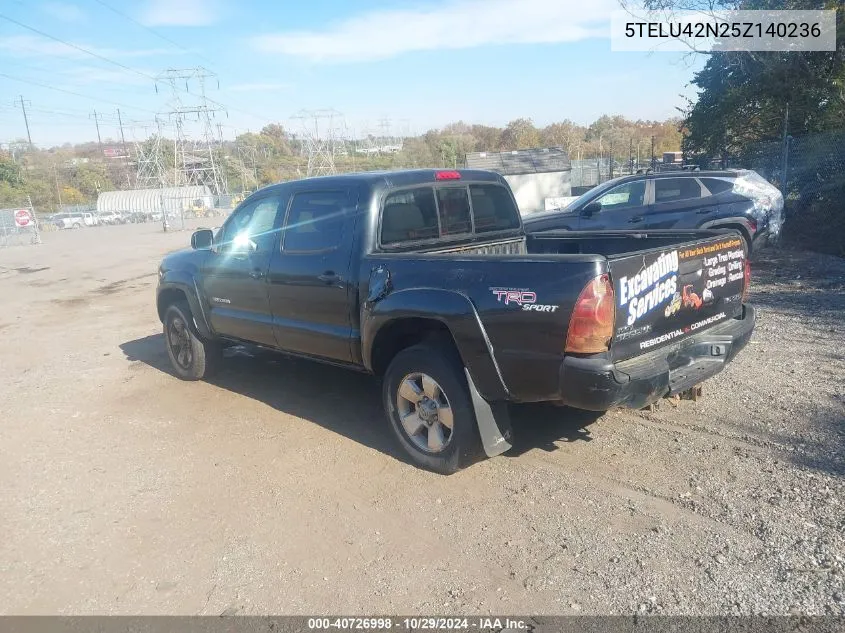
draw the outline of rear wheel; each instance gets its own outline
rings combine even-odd
[[[401,446],[416,465],[443,474],[452,474],[472,461],[480,454],[480,441],[475,417],[461,365],[454,357],[453,351],[443,346],[420,344],[401,351],[394,358],[385,373],[383,384],[383,402],[390,425]]]
[[[73,226],[74,229],[79,229],[81,228],[81,224],[77,222],[78,223],[74,223]]]
[[[163,327],[166,347],[172,365],[178,377],[184,380],[200,380],[210,375],[218,365],[222,354],[220,346],[214,342],[202,340],[196,331],[188,304],[184,301],[179,301],[172,304],[166,309]]]

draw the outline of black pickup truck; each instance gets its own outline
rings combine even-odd
[[[745,301],[750,275],[744,241],[735,230],[562,232],[525,233],[511,190],[499,174],[475,170],[413,170],[319,177],[269,186],[246,198],[218,231],[198,230],[191,238],[192,248],[167,255],[160,266],[156,303],[169,356],[179,378],[201,380],[221,360],[223,347],[244,342],[376,374],[383,379],[383,406],[398,441],[416,464],[443,473],[453,472],[483,453],[491,457],[511,448],[512,437],[507,402],[552,401],[599,412],[617,406],[641,408],[664,396],[685,391],[720,371],[749,341],[755,322],[754,310]]]

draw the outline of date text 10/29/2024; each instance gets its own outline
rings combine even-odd
[[[528,624],[524,619],[513,617],[476,617],[472,618],[462,617],[318,617],[308,619],[307,625],[309,630],[358,630],[381,631],[418,631],[422,630],[443,631],[463,631],[467,630],[484,631],[515,631],[528,629]]]

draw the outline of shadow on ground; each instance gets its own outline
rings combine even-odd
[[[372,376],[307,360],[288,357],[244,346],[228,349],[221,370],[205,381],[218,387],[252,398],[284,413],[308,420],[338,434],[404,462],[408,461],[388,427],[381,402],[380,383]],[[591,437],[586,427],[596,421],[600,414],[541,404],[511,406],[515,445],[507,456],[517,456],[535,448],[550,451],[556,449],[555,442],[589,441]],[[162,333],[122,343],[120,347],[128,360],[142,362],[164,373],[174,375],[166,352]]]

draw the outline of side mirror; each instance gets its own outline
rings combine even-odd
[[[600,211],[602,207],[601,203],[597,201],[593,201],[588,204],[582,209],[582,215],[590,216]]]
[[[214,234],[210,229],[202,229],[194,232],[191,237],[191,247],[197,250],[203,250],[212,248]]]

